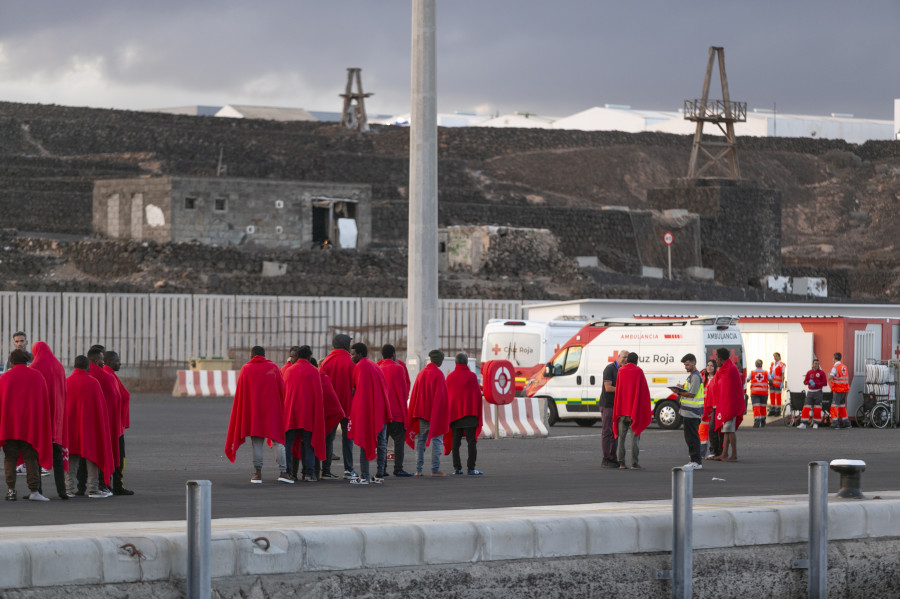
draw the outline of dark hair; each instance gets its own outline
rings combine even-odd
[[[332,344],[334,349],[340,349],[349,350],[350,348],[351,337],[345,334],[336,334],[333,338]]]
[[[74,368],[84,370],[88,370],[90,363],[88,359],[85,355],[77,355],[74,360]]]
[[[690,353],[689,353],[684,356],[681,360],[682,363],[689,361],[695,362],[696,364],[697,360],[694,354]]]
[[[468,363],[468,358],[467,354],[463,353],[458,353],[456,356],[455,361],[457,365],[467,365]]]
[[[15,337],[21,336],[27,337],[26,333],[23,331],[16,331],[12,336],[13,339],[15,339]]]
[[[29,354],[24,350],[16,349],[11,352],[9,356],[9,361],[11,365],[27,364],[29,360]]]
[[[100,356],[102,357],[104,354],[104,350],[102,346],[94,345],[88,350],[87,354],[88,360],[94,361],[90,359]]]
[[[289,354],[295,354],[299,353],[300,349],[300,346],[295,346],[297,345],[290,347],[289,352]]]
[[[265,349],[261,346],[256,345],[252,347],[250,352],[252,357],[253,356],[260,356],[264,357],[265,355]]]
[[[309,345],[305,345],[297,348],[297,352],[298,357],[302,359],[309,360],[312,356],[312,351]]]
[[[639,358],[638,354],[634,352],[630,352],[627,357],[626,362],[626,363],[633,364],[637,364],[639,360]]]
[[[309,360],[310,364],[315,367],[318,367],[318,363],[316,359],[314,357],[310,357]]]
[[[393,359],[396,353],[395,347],[391,344],[385,344],[381,350],[382,357],[386,359]]]
[[[351,348],[354,351],[359,355],[363,357],[367,357],[368,351],[366,344],[362,343],[363,342],[359,342],[352,345]]]
[[[429,352],[428,356],[431,362],[439,366],[442,364],[445,356],[443,352],[438,349],[434,349]]]
[[[835,352],[833,356],[834,359],[840,361],[842,358],[842,354],[839,352]]]
[[[98,344],[94,344],[96,345],[92,345],[89,351],[88,355],[90,355],[90,351],[93,350],[98,350],[101,352],[105,352],[105,346]]]
[[[104,358],[105,360],[114,358],[119,357],[117,352],[113,350],[109,350],[104,353]]]
[[[723,361],[726,361],[730,359],[731,355],[730,351],[727,348],[721,347],[716,349],[716,354],[717,358]]]

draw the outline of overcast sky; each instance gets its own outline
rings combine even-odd
[[[900,97],[900,0],[741,0],[622,0],[615,2],[592,0],[438,0],[438,111],[527,112],[560,117],[594,106],[622,104],[642,109],[676,110],[686,99],[700,96],[709,46],[724,46],[731,99],[747,102],[749,107],[808,114],[851,113],[859,117],[893,119],[893,100]],[[410,0],[267,0],[263,1],[159,0],[142,3],[99,0],[30,1],[0,0],[0,100],[135,109],[184,105],[253,104],[339,111],[348,67],[362,67],[364,90],[376,94],[366,103],[369,113],[399,114],[409,111]],[[711,97],[721,97],[716,76]]]

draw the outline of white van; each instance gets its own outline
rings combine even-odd
[[[486,326],[483,334],[481,360],[481,364],[493,360],[508,360],[513,364],[515,371],[517,395],[521,395],[529,376],[539,366],[543,365],[579,331],[588,323],[583,320],[576,321],[556,320],[547,322],[539,321],[491,319]]]
[[[701,370],[719,347],[729,348],[739,370],[745,369],[742,336],[736,324],[738,318],[713,316],[690,319],[637,318],[590,321],[556,353],[543,370],[535,373],[528,382],[525,392],[527,396],[547,399],[548,423],[552,424],[559,420],[573,420],[579,425],[590,426],[599,421],[603,370],[623,350],[638,353],[639,365],[645,373],[654,407],[654,415],[660,427],[673,430],[681,425],[677,397],[668,387],[682,385],[686,379],[686,373],[680,360],[687,353],[695,354]]]

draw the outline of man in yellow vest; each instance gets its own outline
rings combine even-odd
[[[705,392],[702,378],[696,368],[696,358],[694,354],[688,353],[681,360],[688,374],[687,380],[681,389],[672,389],[680,398],[681,407],[679,412],[683,420],[684,438],[688,447],[690,462],[684,466],[696,469],[702,469],[701,441],[699,435],[699,427],[703,413]]]
[[[833,367],[828,376],[828,382],[832,392],[832,402],[831,409],[832,425],[833,429],[848,428],[851,426],[847,415],[846,400],[849,389],[849,370],[841,361],[842,357],[841,353],[837,352],[833,354],[835,362]]]

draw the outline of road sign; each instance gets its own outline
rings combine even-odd
[[[668,246],[672,244],[674,240],[674,235],[670,232],[665,232],[663,238],[664,243]]]

